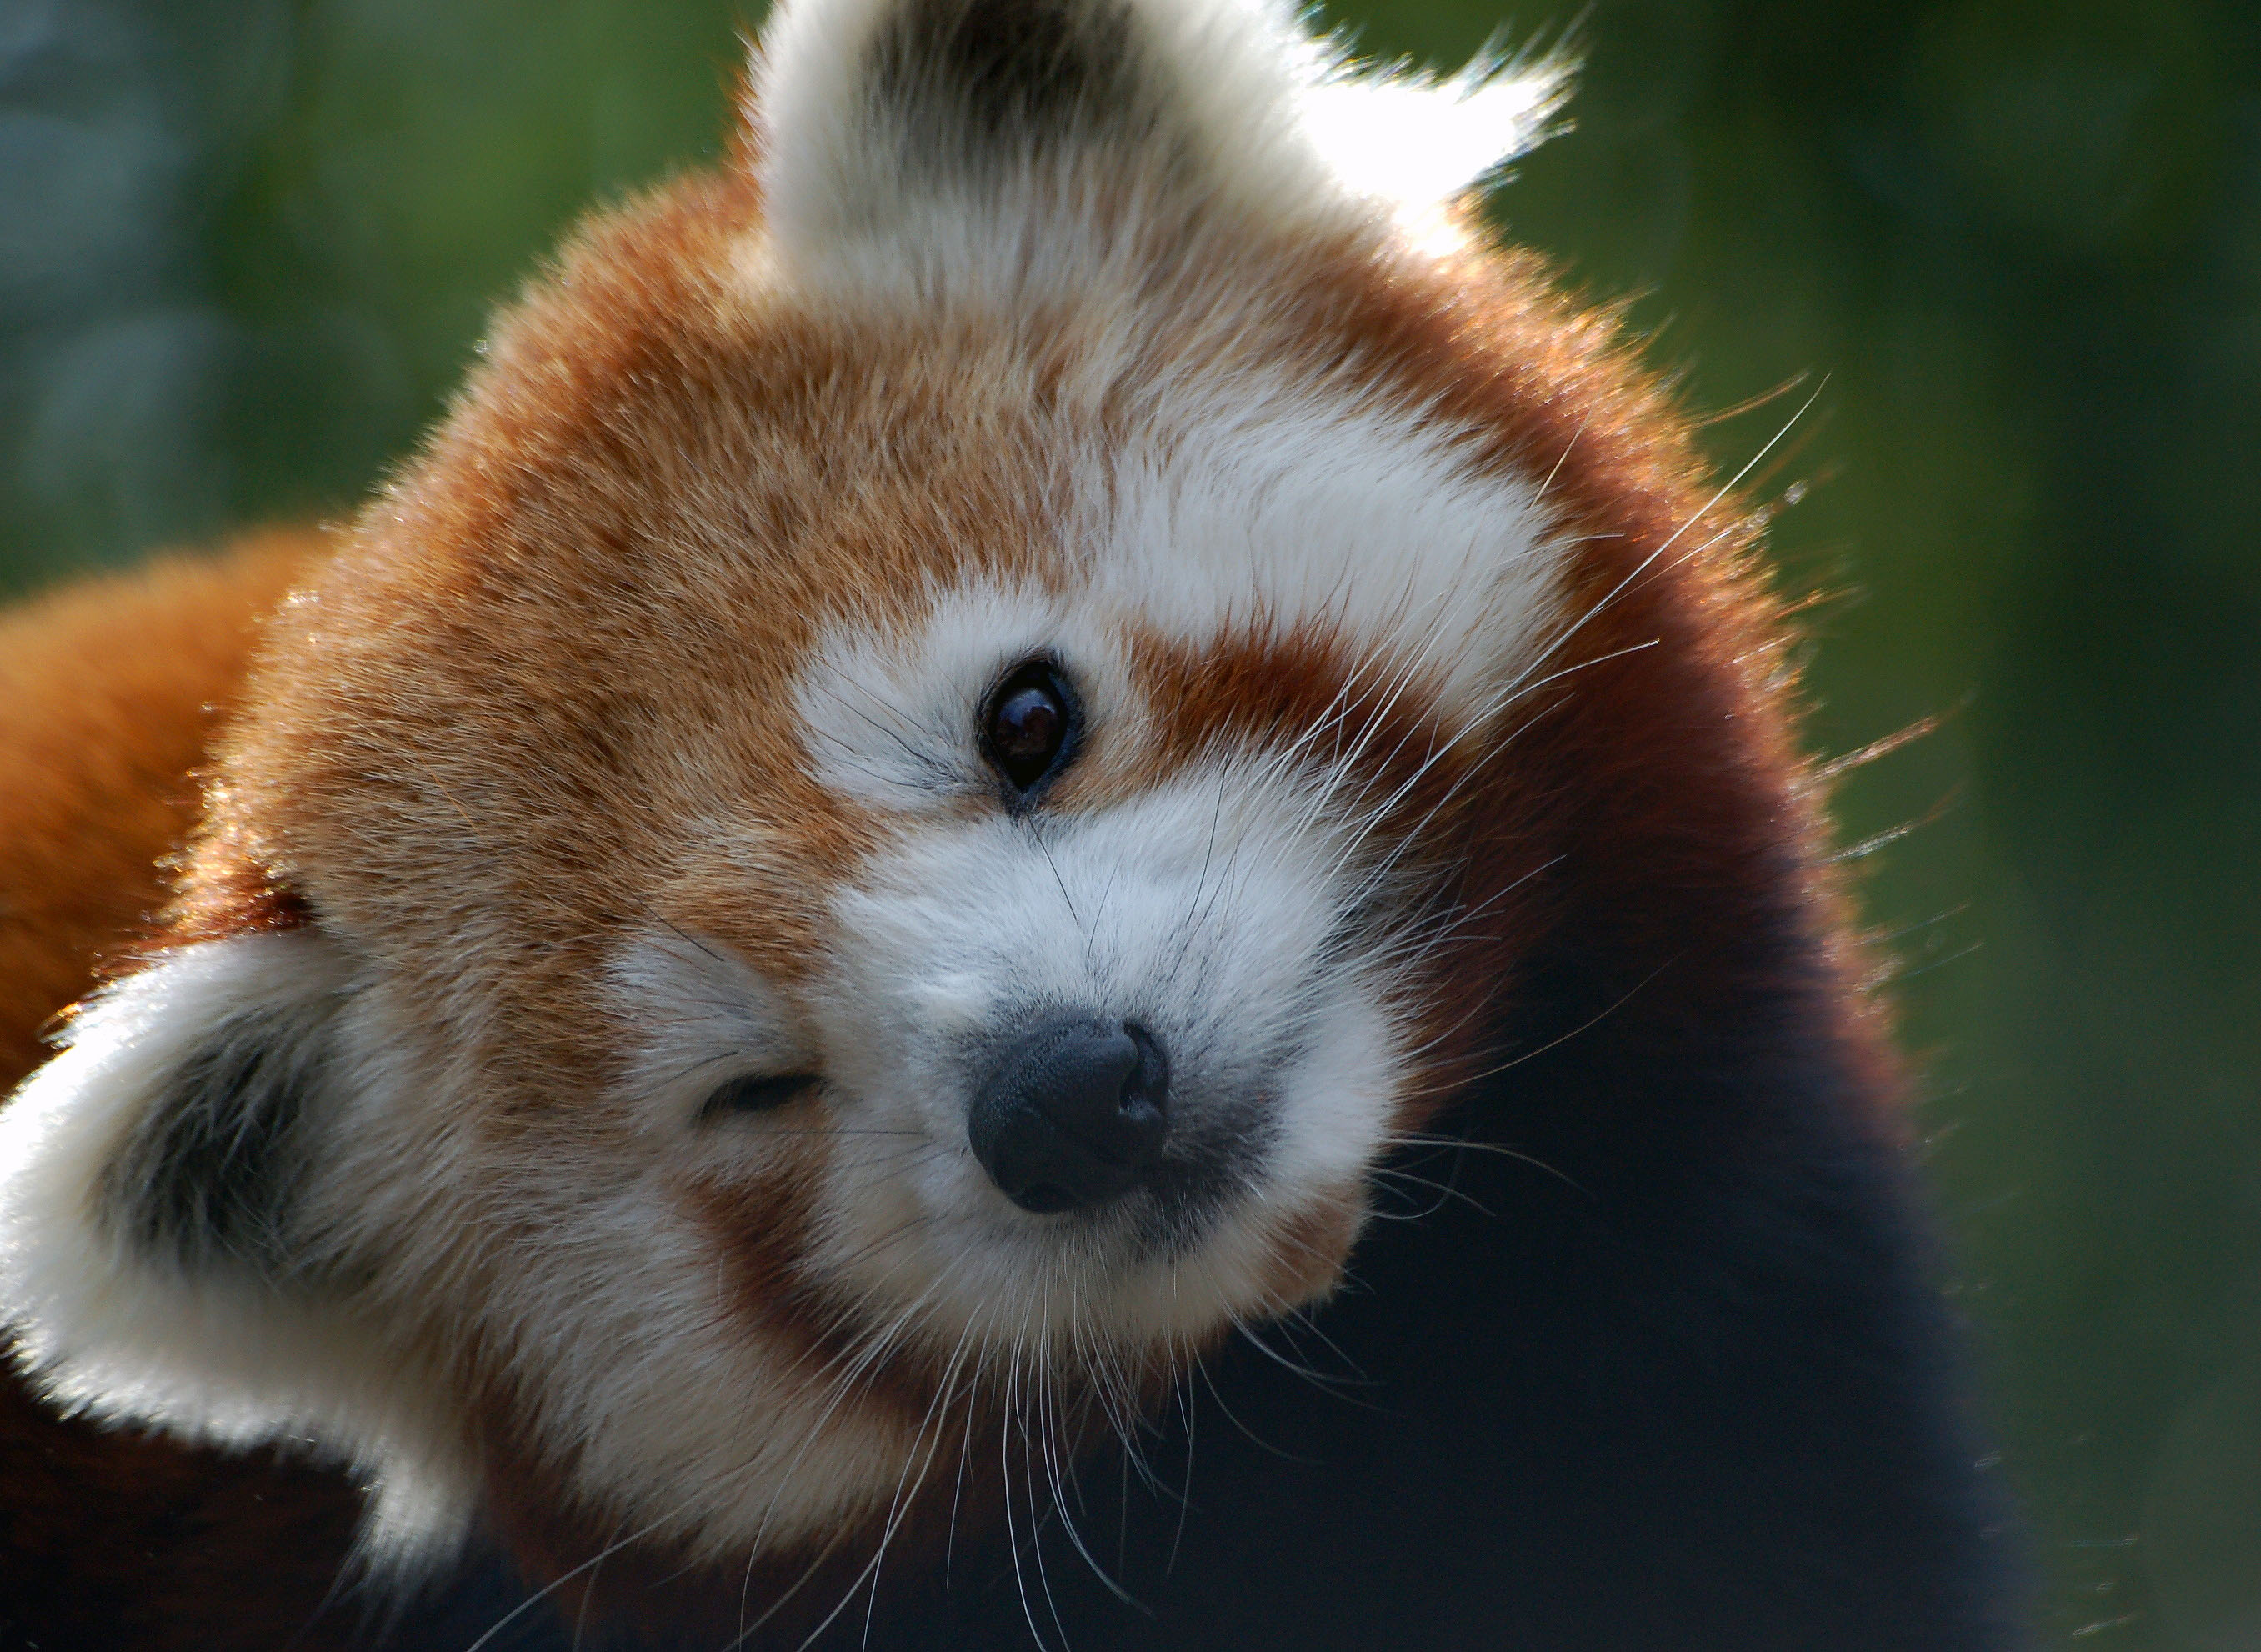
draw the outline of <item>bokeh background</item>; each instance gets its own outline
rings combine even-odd
[[[1372,53],[1454,66],[1495,32],[1545,42],[1571,22],[1588,63],[1570,131],[1529,160],[1493,203],[1511,233],[1554,253],[1575,287],[1613,304],[1700,410],[1719,463],[1740,466],[1818,389],[1767,486],[1785,586],[1810,607],[1818,749],[1845,754],[1927,719],[1934,731],[1846,778],[1841,813],[1878,927],[1894,937],[1909,1036],[1928,1076],[1918,1114],[1983,1364],[1989,1406],[2047,1578],[2044,1636],[2102,1652],[2261,1650],[2261,6],[2250,0],[1576,0],[1507,18],[1498,0],[1363,0],[1329,10]],[[438,412],[484,321],[578,209],[714,153],[744,4],[707,0],[0,0],[0,597],[252,521],[341,514]]]

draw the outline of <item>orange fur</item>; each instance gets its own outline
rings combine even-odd
[[[219,557],[166,557],[130,572],[94,578],[44,594],[0,616],[0,1087],[11,1086],[45,1057],[39,1028],[86,992],[101,959],[130,944],[154,921],[169,894],[163,859],[182,846],[198,810],[195,779],[224,707],[235,698],[262,619],[327,551],[326,542],[308,531],[275,530],[246,537]]]

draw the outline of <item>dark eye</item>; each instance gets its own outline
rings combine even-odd
[[[817,1076],[802,1073],[777,1075],[748,1075],[727,1081],[710,1095],[701,1109],[701,1118],[713,1118],[729,1114],[757,1113],[774,1110],[808,1093],[821,1082]]]
[[[1072,758],[1082,725],[1080,702],[1055,665],[1047,659],[1028,661],[1008,675],[989,696],[981,728],[985,754],[1006,781],[1023,799],[1030,796],[1064,768]]]

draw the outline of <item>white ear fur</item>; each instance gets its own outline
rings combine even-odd
[[[957,214],[1062,152],[1103,147],[1117,173],[1183,171],[1182,182],[1254,214],[1290,222],[1376,205],[1403,218],[1422,218],[1541,139],[1563,95],[1568,67],[1558,58],[1507,66],[1489,55],[1446,81],[1403,71],[1356,72],[1338,44],[1311,37],[1278,0],[782,0],[761,34],[753,111],[772,233],[788,258],[937,213]],[[1039,38],[1004,74],[993,73],[998,43]],[[981,74],[965,75],[967,30],[980,30]]]
[[[32,1075],[0,1110],[0,1317],[33,1384],[62,1408],[225,1446],[312,1441],[323,1456],[351,1463],[377,1481],[364,1544],[370,1560],[410,1566],[461,1537],[469,1500],[433,1420],[428,1383],[304,1261],[291,1256],[287,1220],[242,1226],[243,1210],[217,1212],[216,1243],[182,1231],[162,1211],[197,1219],[216,1213],[183,1189],[160,1189],[153,1208],[148,1173],[181,1134],[167,1117],[242,1103],[243,1095],[184,1094],[218,1072],[254,1090],[262,1081],[243,1062],[269,1060],[269,1080],[295,1086],[291,1116],[272,1130],[251,1121],[248,1132],[296,1138],[271,1174],[295,1174],[318,1158],[335,1090],[353,1083],[353,1039],[342,1026],[352,970],[341,946],[308,930],[203,943],[167,954],[96,995],[70,1025],[68,1048]],[[226,1153],[225,1110],[190,1119],[186,1130],[199,1152]]]
[[[1548,136],[1568,92],[1573,63],[1559,54],[1514,61],[1483,53],[1451,77],[1432,77],[1406,68],[1360,73],[1341,53],[1327,52],[1327,72],[1300,90],[1302,124],[1342,188],[1389,205],[1403,217],[1417,218],[1460,197]]]

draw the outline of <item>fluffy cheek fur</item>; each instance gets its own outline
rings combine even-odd
[[[717,1561],[822,1536],[885,1502],[912,1442],[891,1412],[848,1390],[811,1351],[742,1315],[736,1269],[690,1184],[657,1172],[583,1210],[572,1229],[520,1272],[513,1293],[513,1318],[533,1334],[512,1345],[511,1381],[496,1408],[506,1476],[534,1457],[563,1478],[571,1500],[603,1528],[680,1547],[692,1556]]]

